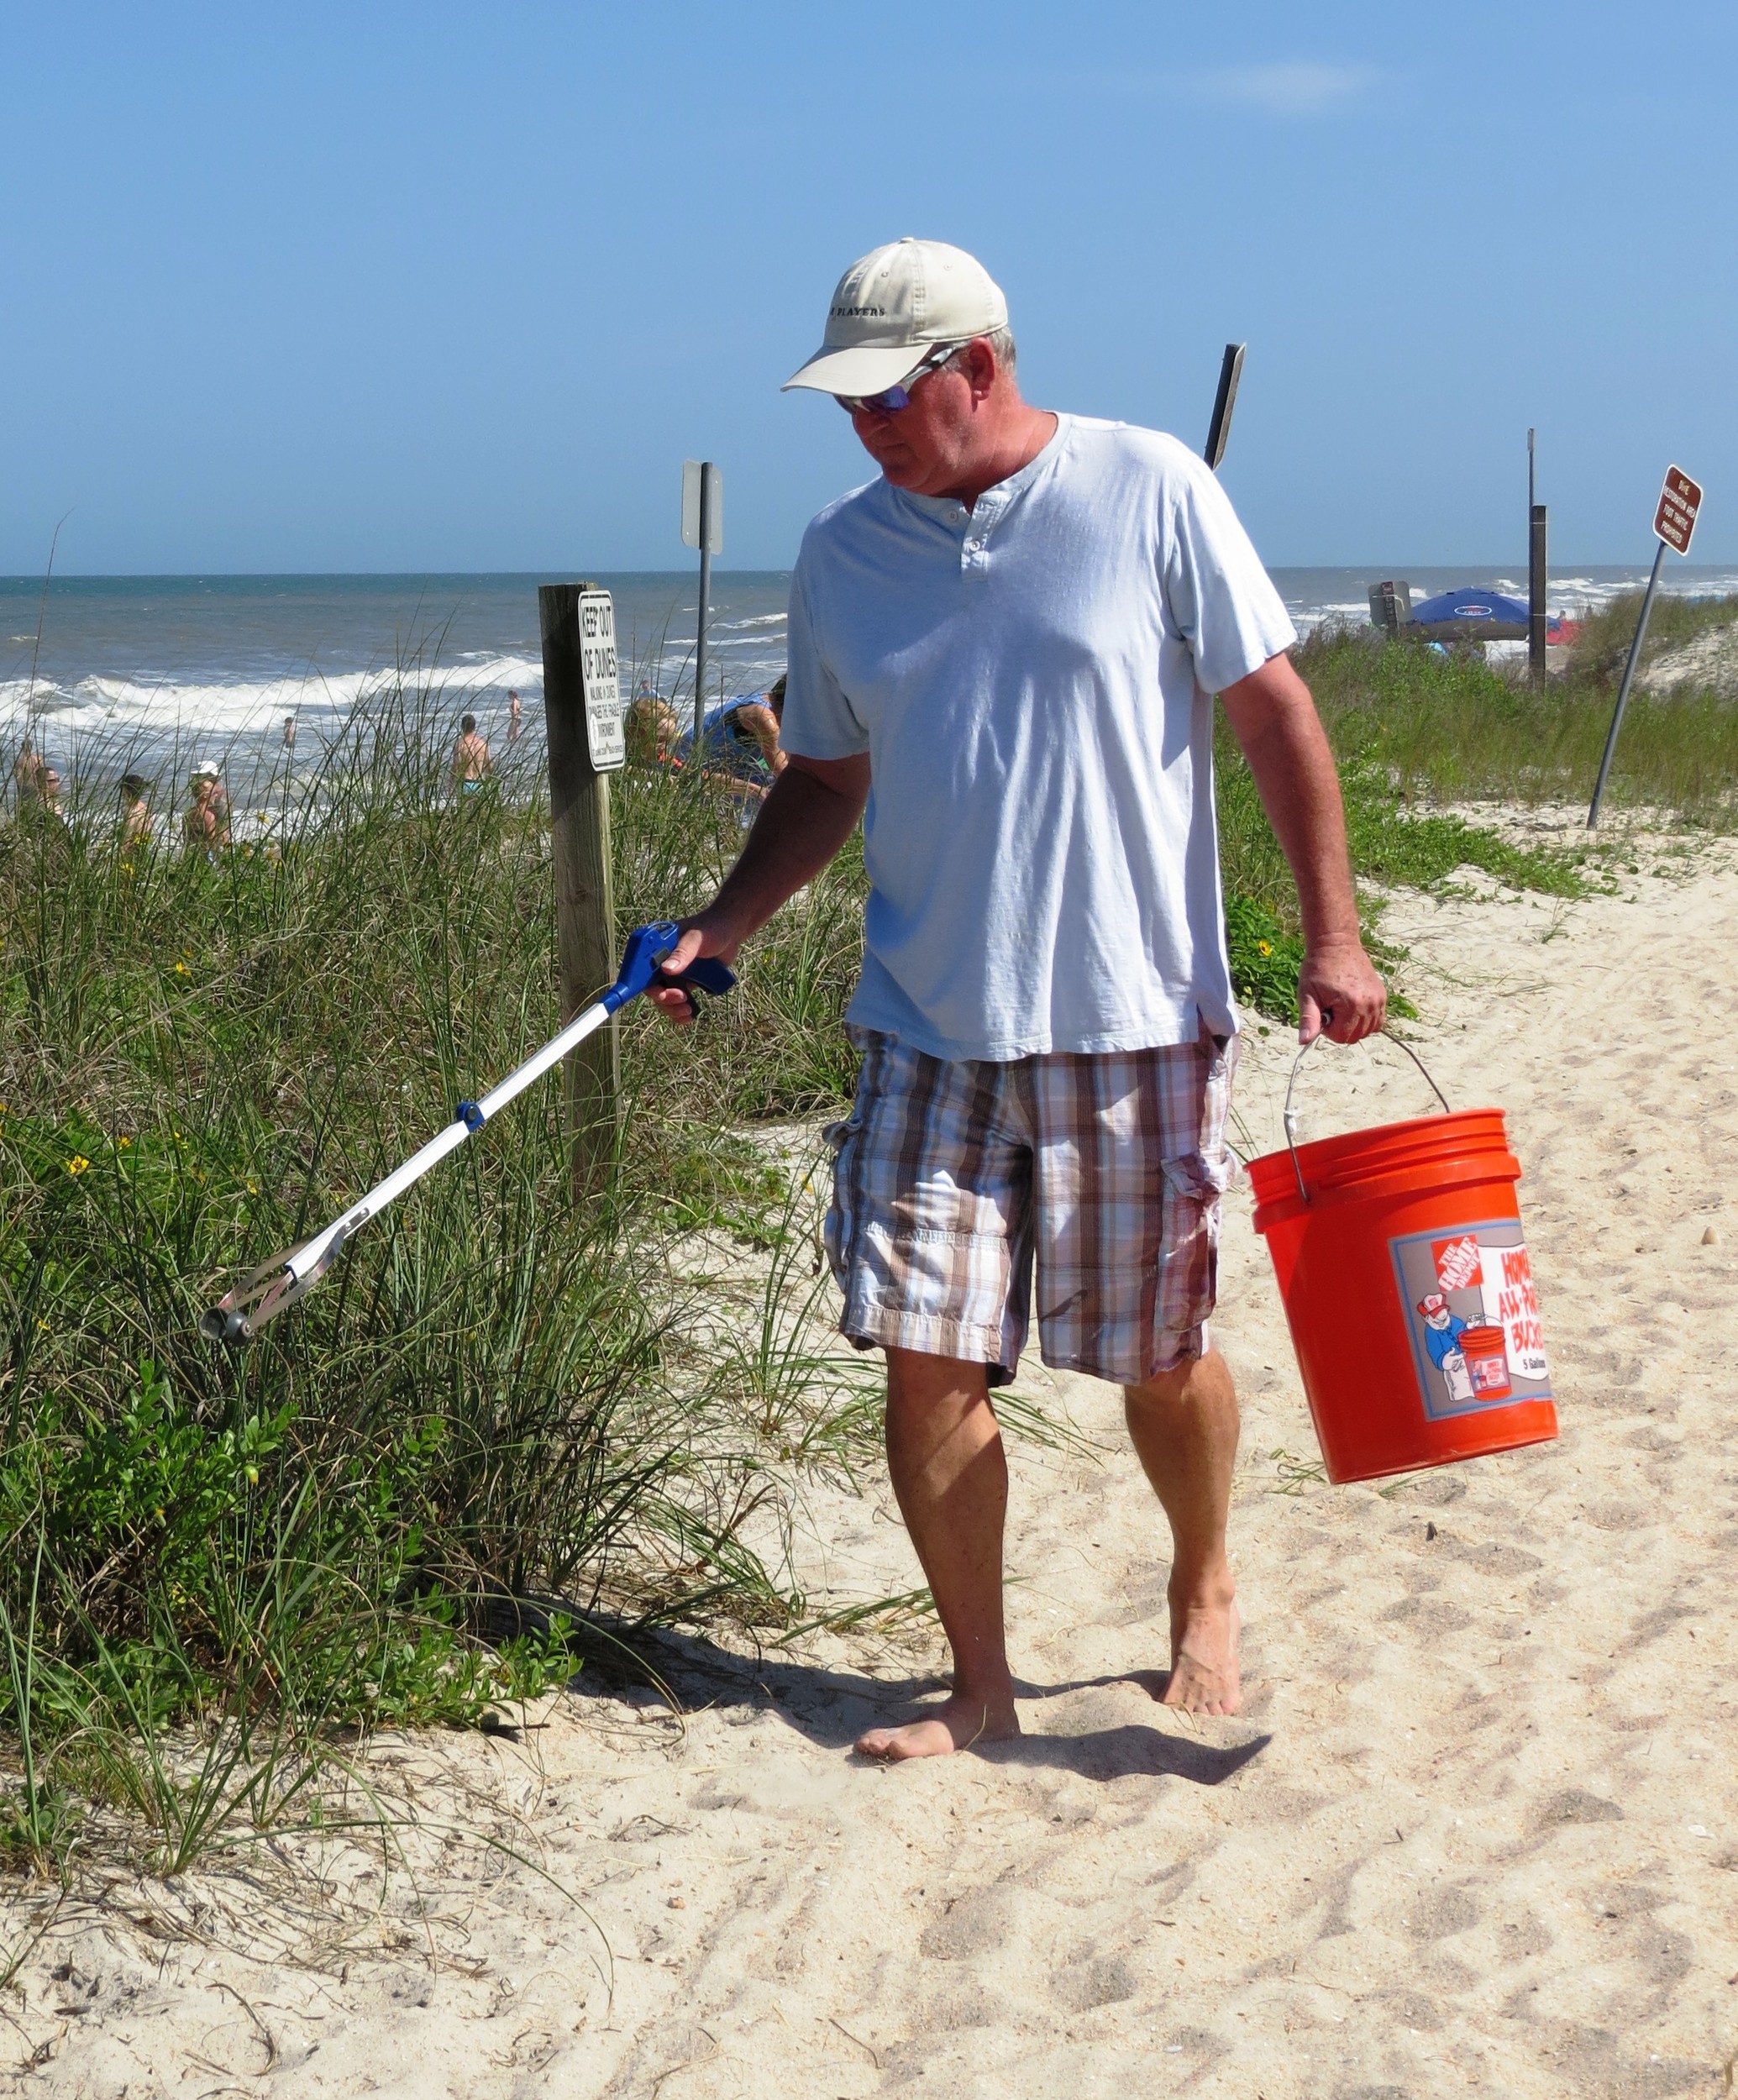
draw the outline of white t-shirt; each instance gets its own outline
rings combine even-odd
[[[873,481],[824,509],[806,531],[792,580],[783,744],[789,752],[826,760],[869,753],[873,781],[864,825],[869,879],[864,970],[847,1018],[946,1058],[1006,1061],[1042,1052],[1100,1053],[1195,1040],[1202,1017],[1216,1033],[1236,1029],[1222,916],[1212,782],[1212,695],[1245,676],[1296,640],[1290,620],[1213,473],[1176,439],[1133,427],[1063,415],[1053,439],[1027,467],[966,507]]]

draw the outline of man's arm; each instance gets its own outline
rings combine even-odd
[[[1381,1028],[1386,1012],[1386,989],[1363,948],[1346,837],[1343,809],[1334,760],[1310,692],[1287,656],[1281,654],[1220,695],[1298,888],[1305,949],[1300,984],[1300,1042],[1306,1044],[1321,1032],[1337,1042],[1353,1042]]]
[[[677,976],[701,955],[732,960],[741,945],[769,920],[780,906],[828,864],[850,835],[866,803],[871,780],[867,755],[837,760],[819,760],[791,754],[769,791],[740,857],[709,906],[684,922],[683,937],[662,968]],[[647,995],[678,1026],[692,1021],[693,1007],[685,992],[674,985]]]

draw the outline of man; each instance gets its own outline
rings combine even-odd
[[[150,844],[154,827],[154,816],[149,806],[150,781],[137,772],[128,772],[119,782],[120,845],[123,853]]]
[[[55,767],[39,759],[29,794],[20,791],[17,814],[20,832],[31,837],[42,857],[41,867],[52,879],[60,879],[67,870],[72,841],[60,808],[61,775]]]
[[[461,719],[460,732],[455,743],[451,769],[452,785],[467,796],[479,792],[493,764],[486,742],[477,732],[475,716],[467,713]]]
[[[39,795],[43,777],[47,769],[45,761],[35,748],[32,737],[27,732],[22,740],[14,762],[13,774],[18,800],[20,805]]]
[[[509,703],[509,719],[507,731],[507,740],[510,745],[517,743],[522,732],[522,712],[521,696],[517,690],[510,689],[507,696]]]
[[[1460,1340],[1468,1324],[1451,1309],[1446,1294],[1433,1291],[1418,1302],[1417,1310],[1426,1322],[1425,1345],[1431,1362],[1443,1378],[1448,1399],[1452,1403],[1470,1403],[1476,1396]]]
[[[830,506],[809,527],[792,579],[782,772],[734,869],[664,965],[677,972],[698,953],[728,958],[865,822],[866,959],[848,1018],[864,1058],[855,1109],[843,1130],[827,1237],[850,1340],[887,1352],[889,1470],[954,1656],[953,1695],[916,1720],[865,1733],[858,1749],[888,1759],[937,1754],[1019,1730],[1002,1627],[1001,1556],[1007,1477],[989,1389],[1011,1378],[1025,1336],[1032,1257],[1044,1361],[1121,1383],[1132,1443],[1171,1524],[1169,1704],[1218,1714],[1237,1710],[1237,1612],[1225,1536],[1239,1420],[1228,1370],[1208,1340],[1237,1023],[1226,956],[1211,784],[1212,700],[1218,691],[1299,885],[1305,942],[1300,1035],[1352,1042],[1381,1025],[1386,993],[1361,947],[1336,769],[1311,701],[1284,652],[1295,633],[1214,475],[1174,438],[1032,408],[1020,396],[1005,298],[979,265],[956,248],[906,239],[864,257],[836,291],[822,350],[789,381],[838,396],[881,477]],[[692,1018],[684,993],[653,994],[672,1019]]]
[[[188,780],[192,801],[183,817],[184,837],[188,848],[208,852],[230,843],[230,831],[219,769],[215,762],[207,760],[196,766]]]

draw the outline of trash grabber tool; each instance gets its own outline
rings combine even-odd
[[[492,1116],[554,1066],[628,1002],[659,983],[720,996],[737,982],[732,973],[717,958],[699,958],[680,977],[668,977],[659,966],[680,938],[674,922],[654,922],[638,927],[627,938],[618,977],[608,991],[480,1100],[459,1102],[454,1121],[321,1231],[260,1266],[201,1318],[201,1332],[209,1340],[238,1347],[253,1339],[265,1323],[315,1287],[332,1266],[351,1236],[414,1184],[436,1163],[481,1131]]]

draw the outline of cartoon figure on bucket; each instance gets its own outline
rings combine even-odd
[[[1418,1302],[1417,1310],[1426,1323],[1425,1345],[1433,1363],[1443,1378],[1450,1400],[1460,1404],[1474,1399],[1473,1387],[1462,1348],[1461,1338],[1468,1324],[1451,1310],[1445,1294],[1432,1291]]]

